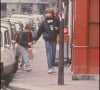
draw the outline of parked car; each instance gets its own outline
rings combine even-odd
[[[34,19],[36,20],[34,21],[41,21],[42,17],[43,18],[45,17],[42,15],[36,15],[34,14],[30,16]]]
[[[12,19],[15,18],[20,20],[20,18],[23,22],[23,20],[27,22],[28,23],[34,24],[33,23],[34,21],[30,15],[18,14],[13,14],[11,17]]]
[[[2,70],[0,71],[2,71],[1,74],[1,79],[5,79],[6,76],[14,73],[17,71],[18,65],[17,61],[15,59],[15,54],[13,53],[13,49],[11,47],[11,40],[8,28],[6,27],[0,27],[1,30],[0,33],[1,38],[0,36],[1,43],[0,41],[1,51],[1,61],[0,62],[1,66],[0,66]]]
[[[28,22],[28,19],[24,18],[19,18],[13,17],[15,18],[10,18],[10,22],[13,23],[18,23],[16,24],[22,23],[23,25],[23,29]]]

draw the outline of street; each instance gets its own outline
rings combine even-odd
[[[57,85],[58,83],[58,67],[55,67],[56,73],[50,74],[48,74],[47,64],[46,57],[44,42],[42,38],[40,38],[33,47],[33,50],[34,58],[32,62],[32,71],[28,72],[22,70],[18,70],[9,86],[11,90],[69,90],[67,89],[72,90],[99,90],[99,81],[93,80],[95,81],[91,80],[82,80],[72,81],[70,68],[72,67],[65,66],[64,69],[64,84],[63,86],[59,86]]]

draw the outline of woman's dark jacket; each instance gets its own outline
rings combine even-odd
[[[43,32],[43,39],[46,40],[56,41],[57,39],[57,35],[59,32],[59,30],[54,30],[56,29],[52,30],[51,30],[49,25],[47,21],[48,19],[49,18],[45,18],[44,21],[42,21],[41,25],[40,23],[39,31],[38,29],[37,35],[35,39],[36,40],[38,40]],[[59,29],[59,21],[57,19],[53,19],[53,27],[58,27]]]

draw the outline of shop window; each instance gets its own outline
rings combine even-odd
[[[15,12],[15,9],[12,9],[12,12]]]
[[[5,3],[1,3],[3,4],[0,4],[1,10],[4,10],[5,12],[6,8],[6,4]]]

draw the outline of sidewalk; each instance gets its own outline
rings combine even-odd
[[[23,71],[19,70],[17,72],[15,75],[14,79],[13,80],[10,84],[10,86],[12,89],[13,90],[99,90],[99,81],[93,81],[91,80],[87,81],[89,80],[85,81],[87,80],[81,81],[82,80],[76,81],[72,81],[70,69],[71,68],[66,66],[64,69],[65,71],[64,75],[65,81],[64,80],[65,85],[61,86],[59,86],[57,85],[58,79],[58,67],[55,67],[56,71],[56,73],[50,74],[48,74],[48,70],[47,66],[46,55],[45,51],[44,42],[41,38],[34,46],[33,53],[34,51],[34,58],[32,62],[32,71],[28,72]]]

